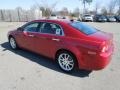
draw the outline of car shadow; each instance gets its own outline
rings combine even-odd
[[[43,66],[52,70],[56,70],[55,71],[70,75],[73,76],[80,77],[84,78],[82,77],[89,77],[89,74],[93,71],[79,70],[77,69],[71,73],[66,73],[61,70],[56,63],[51,60],[48,58],[44,57],[44,56],[33,53],[26,50],[20,50],[22,49],[18,50],[12,50],[11,47],[10,47],[8,42],[4,42],[6,43],[2,43],[1,46],[5,49],[2,50],[3,52],[7,50],[8,50],[16,54],[28,59],[29,60]]]

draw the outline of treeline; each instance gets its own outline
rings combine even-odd
[[[41,18],[42,16],[42,12],[39,10],[31,10],[33,9],[29,10],[25,10],[20,7],[17,8],[13,10],[6,10],[0,9],[0,21],[4,21],[13,22],[20,22],[29,21]]]
[[[104,6],[103,7],[102,2],[101,0],[97,0],[95,1],[95,5],[93,9],[94,10],[90,10],[90,8],[89,8],[91,4],[95,0],[79,0],[81,3],[83,7],[84,8],[81,8],[77,7],[72,10],[74,11],[70,11],[69,8],[65,7],[62,7],[60,11],[57,11],[56,8],[57,5],[60,1],[59,0],[51,4],[47,2],[49,1],[47,0],[42,0],[39,2],[38,2],[35,0],[35,4],[32,6],[30,10],[25,10],[20,7],[17,8],[13,10],[6,10],[0,9],[0,21],[7,21],[11,22],[16,21],[14,22],[30,21],[36,19],[44,18],[48,18],[53,14],[57,15],[58,16],[66,16],[79,17],[83,15],[84,14],[92,14],[92,15],[100,13],[100,14],[107,15],[120,15],[120,0],[110,0],[109,3]]]

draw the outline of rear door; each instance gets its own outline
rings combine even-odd
[[[37,43],[36,41],[36,48],[38,49],[36,49],[38,53],[40,53],[51,58],[54,57],[55,53],[59,46],[60,44],[61,46],[62,38],[64,35],[63,30],[60,25],[53,23],[51,23],[43,22],[40,28],[39,29],[39,30],[36,36],[37,36],[37,41],[36,39]]]

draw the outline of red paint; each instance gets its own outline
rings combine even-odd
[[[107,66],[111,59],[111,58],[113,51],[113,36],[110,34],[103,32],[98,31],[98,32],[95,33],[90,35],[86,35],[77,30],[69,25],[69,21],[53,20],[36,20],[31,22],[50,22],[58,24],[62,27],[65,35],[63,36],[59,36],[55,35],[38,33],[36,32],[32,33],[28,32],[24,32],[16,30],[9,32],[8,36],[11,35],[15,38],[19,46],[20,47],[34,52],[46,56],[55,60],[55,56],[57,51],[61,49],[63,49],[67,50],[71,52],[76,56],[78,63],[79,68],[81,69],[92,70],[97,70],[102,69]],[[51,40],[54,39],[60,39],[60,41],[58,42]],[[103,53],[102,51],[103,47],[107,47]],[[34,35],[34,37],[28,37],[28,35]]]

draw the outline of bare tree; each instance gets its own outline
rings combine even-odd
[[[117,12],[119,16],[120,14],[120,0],[117,0],[118,11]]]
[[[45,11],[45,16],[49,18],[51,16],[52,12],[53,11],[49,8],[46,8]]]
[[[104,6],[101,10],[101,14],[103,15],[107,15],[108,13],[106,8]]]
[[[112,15],[114,12],[115,7],[117,3],[117,0],[111,0],[108,5],[108,11],[109,15]]]
[[[61,11],[61,15],[64,16],[68,16],[69,14],[69,12],[67,8],[65,7],[63,7]]]
[[[95,8],[95,12],[97,15],[98,12],[99,7],[100,9],[100,2],[96,1]]]
[[[73,12],[75,17],[79,17],[80,13],[80,12],[79,8],[75,8]]]
[[[29,21],[28,11],[26,11],[25,14],[25,21]]]
[[[0,10],[1,18],[2,22],[3,21],[5,20],[3,10]]]
[[[50,5],[47,0],[41,0],[41,4],[39,3],[35,0],[33,0],[39,8],[39,10],[42,10],[46,17],[47,15],[47,17],[51,16],[51,15],[53,12],[55,8],[59,1],[60,0],[58,0],[52,4]]]
[[[45,8],[44,7],[40,7],[40,9],[42,12],[42,16],[46,16],[45,13]]]
[[[8,13],[9,17],[9,21],[12,22],[12,14],[10,9]]]
[[[94,1],[92,0],[78,0],[82,2],[84,6],[83,13],[84,15],[86,12],[86,4],[90,4],[89,5]]]
[[[21,14],[22,8],[20,7],[18,7],[16,8],[18,17],[18,21],[21,21]]]

